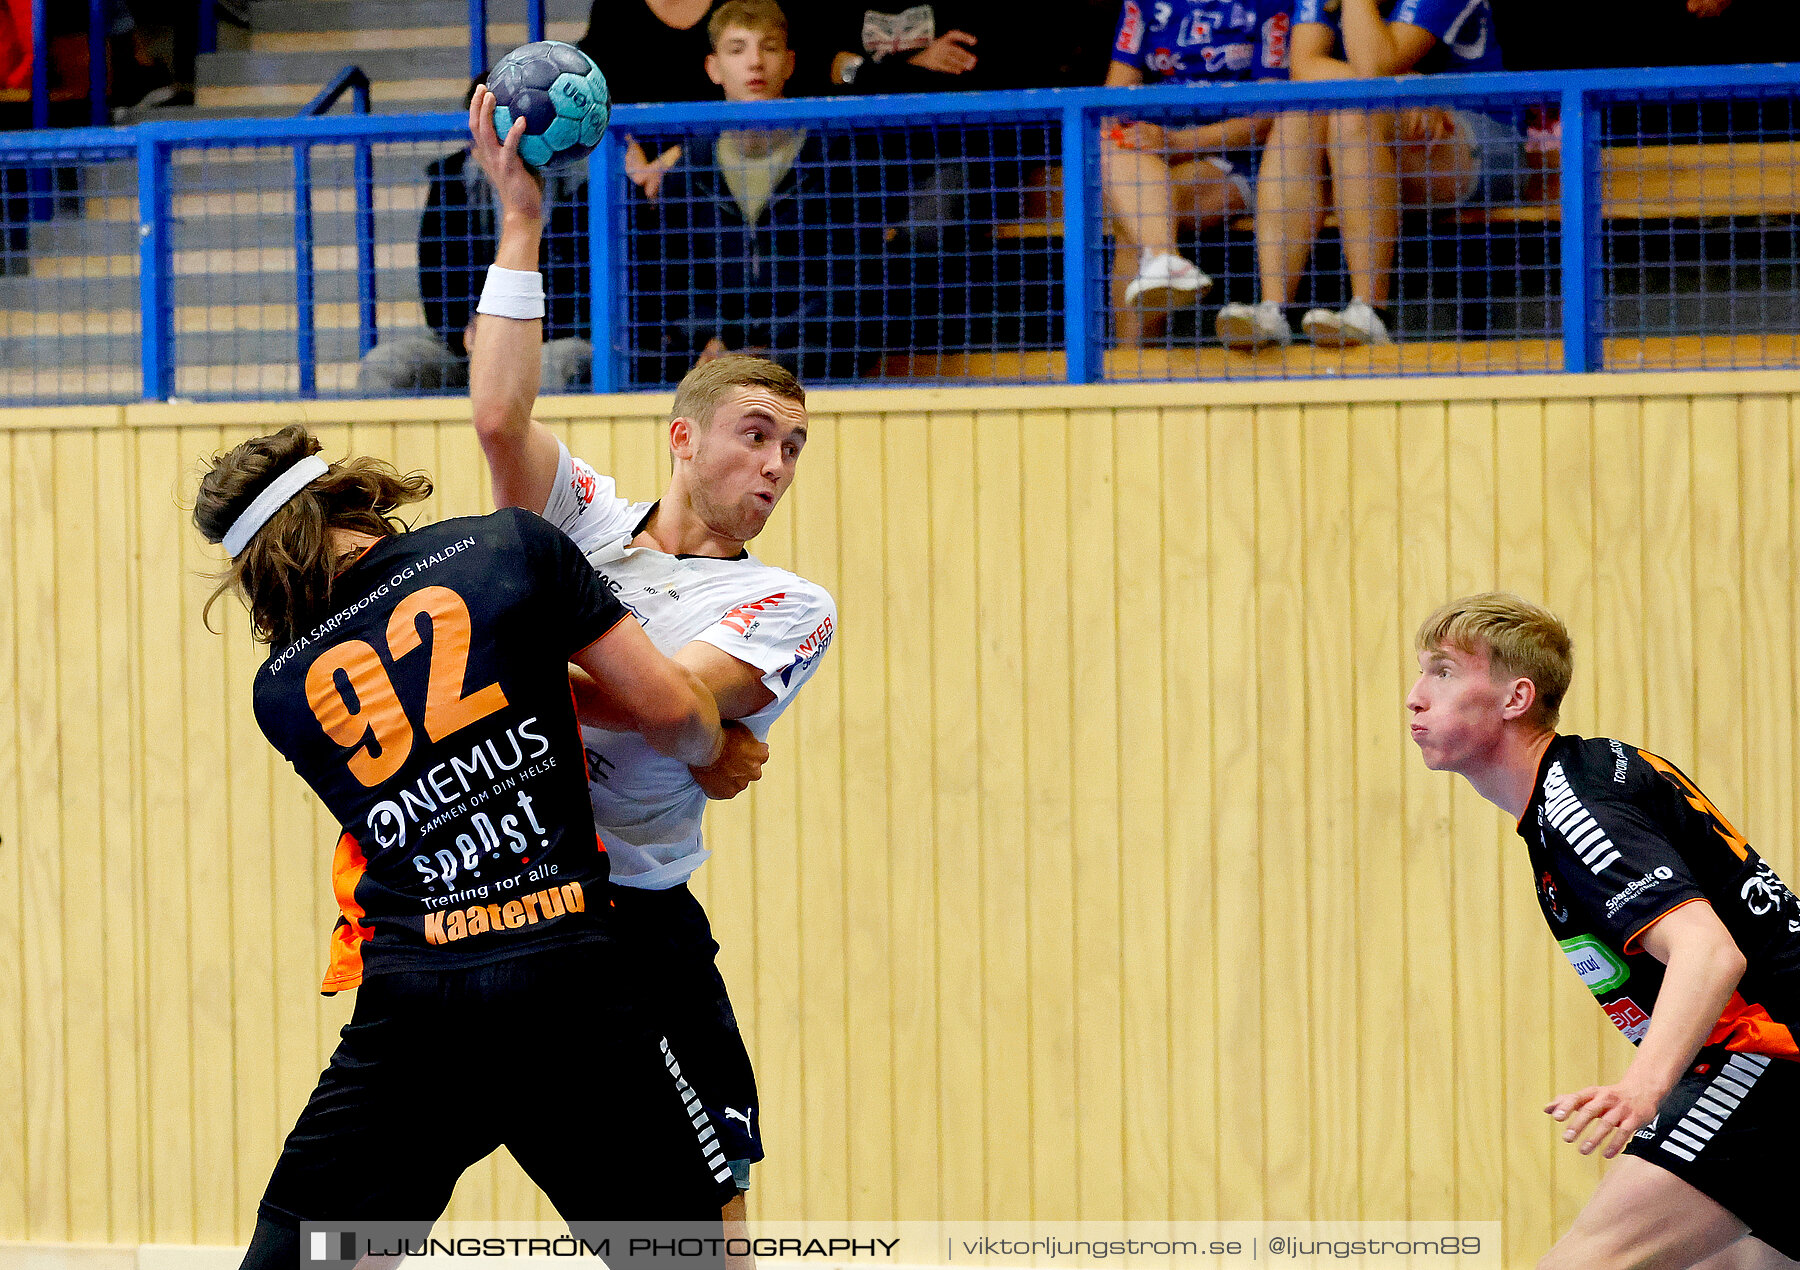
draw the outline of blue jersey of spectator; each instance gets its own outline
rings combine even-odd
[[[1124,0],[1111,59],[1139,69],[1148,81],[1196,84],[1287,78],[1292,0]]]
[[[1501,51],[1489,0],[1399,0],[1388,15],[1388,21],[1418,27],[1437,39],[1437,43],[1412,70],[1417,73],[1501,71],[1502,65]],[[1309,23],[1327,26],[1335,33],[1334,53],[1342,57],[1342,36],[1338,0],[1295,0],[1293,20],[1296,25]]]

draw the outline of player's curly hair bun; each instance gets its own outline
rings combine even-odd
[[[273,644],[286,644],[327,613],[333,580],[345,563],[331,556],[328,529],[338,529],[384,537],[407,528],[390,513],[430,496],[433,486],[422,471],[403,475],[385,461],[355,456],[336,463],[275,511],[223,573],[203,612],[210,630],[210,609],[221,595],[236,587],[249,611],[257,639]],[[200,482],[193,512],[194,525],[209,542],[221,543],[230,527],[264,489],[293,464],[322,450],[321,444],[303,425],[293,424],[276,433],[251,439],[214,457]]]

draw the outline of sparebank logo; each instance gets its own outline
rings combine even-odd
[[[1584,935],[1558,941],[1559,945],[1586,986],[1598,996],[1624,983],[1629,977],[1629,970],[1608,948],[1593,937]]]

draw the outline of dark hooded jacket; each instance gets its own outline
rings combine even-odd
[[[864,372],[879,352],[885,217],[876,145],[865,137],[823,134],[812,130],[755,222],[749,223],[716,162],[713,137],[692,137],[653,201],[631,190],[628,242],[634,281],[629,311],[637,386],[675,384],[714,337],[731,350],[760,350],[807,380],[852,378]]]

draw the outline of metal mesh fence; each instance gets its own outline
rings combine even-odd
[[[908,127],[855,126],[754,129],[679,129],[640,140],[649,159],[680,153],[653,193],[624,179],[627,300],[622,345],[631,388],[669,387],[708,350],[757,350],[784,361],[807,381],[963,377],[1052,378],[1047,352],[1062,341],[1057,202],[1048,181],[1057,138],[1046,124],[991,123],[948,117]]]
[[[73,403],[129,399],[139,394],[140,311],[135,160],[73,152],[40,156],[30,164],[0,159],[0,401]]]
[[[420,224],[431,187],[429,167],[461,150],[453,133],[440,139],[363,146],[367,183],[359,182],[358,145],[182,146],[169,157],[169,182],[173,229],[174,391],[180,397],[232,397],[458,389],[466,385],[466,371],[440,338],[436,359],[425,350],[433,341],[422,310]],[[384,350],[374,363],[374,376],[362,370],[364,355],[374,346]]]
[[[1800,365],[1800,142],[1793,79],[1770,67],[1661,72],[1662,86],[1623,86],[1596,73],[1249,87],[1254,91],[1096,90],[926,98],[624,109],[594,162],[552,177],[542,264],[548,290],[545,390],[666,389],[710,350],[764,350],[814,383],[1113,380],[1536,372],[1559,369],[1763,368]],[[466,392],[465,332],[496,242],[497,207],[465,150],[461,118],[446,115],[171,125],[0,140],[0,398],[11,402]],[[626,145],[672,159],[656,183],[627,178]]]
[[[1795,89],[1784,94],[1710,93],[1700,98],[1658,90],[1615,95],[1601,108],[1603,223],[1605,366],[1609,369],[1749,369],[1800,365],[1800,116]]]
[[[1225,113],[1170,109],[1102,120],[1098,165],[1107,232],[1098,240],[1095,263],[1102,304],[1095,326],[1107,331],[1106,374],[1121,379],[1280,377],[1295,375],[1512,372],[1553,370],[1560,361],[1553,241],[1555,158],[1527,140],[1552,112],[1537,98],[1373,100],[1354,108]]]

